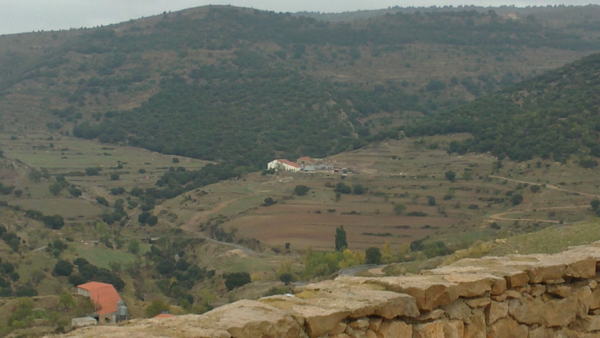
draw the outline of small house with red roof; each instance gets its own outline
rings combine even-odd
[[[128,319],[128,311],[127,307],[121,298],[119,294],[112,284],[97,282],[92,282],[94,281],[83,284],[77,286],[77,294],[90,298],[95,306],[96,311],[93,317],[97,319],[99,323],[114,323]]]
[[[285,159],[277,159],[272,161],[267,164],[267,170],[284,171],[297,172],[301,170],[301,165],[295,162],[290,161]]]

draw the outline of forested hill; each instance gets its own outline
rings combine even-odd
[[[506,17],[493,12],[464,11],[400,13],[341,23],[324,22],[312,18],[224,6],[207,6],[93,29],[0,36],[0,129],[15,133],[34,128],[47,128],[54,132],[140,146],[159,151],[227,162],[238,167],[257,167],[273,156],[292,157],[303,155],[321,156],[349,149],[390,135],[388,131],[412,118],[470,100],[541,71],[559,66],[600,49],[600,30],[542,23],[533,15],[526,17]]]
[[[450,150],[456,152],[477,151],[482,152],[489,151],[501,157],[507,156],[516,160],[527,160],[537,156],[563,161],[576,154],[581,165],[587,167],[597,166],[597,161],[592,157],[600,157],[600,54],[595,54],[561,68],[526,81],[493,95],[484,97],[464,106],[433,115],[419,122],[415,128],[409,128],[409,132],[414,135],[463,132],[470,132],[474,137],[464,142],[451,144]]]

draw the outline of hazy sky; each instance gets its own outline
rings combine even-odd
[[[393,6],[418,6],[475,4],[480,5],[515,5],[519,6],[555,4],[582,5],[593,3],[600,4],[600,0],[469,0],[327,0],[195,0],[0,0],[0,34],[24,32],[39,30],[52,30],[94,26],[119,22],[160,13],[164,11],[173,11],[191,7],[213,4],[224,4],[285,12],[306,11],[337,12],[364,9],[375,9]]]

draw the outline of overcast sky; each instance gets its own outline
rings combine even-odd
[[[166,11],[172,11],[210,4],[225,4],[284,12],[309,11],[334,12],[347,11],[363,9],[375,9],[393,6],[418,6],[475,4],[480,5],[515,5],[520,6],[554,4],[583,5],[591,3],[600,4],[600,0],[539,0],[535,1],[525,0],[335,0],[207,0],[55,0],[0,0],[0,34],[4,34],[42,30],[52,30],[95,26],[120,22],[135,18],[157,14]]]

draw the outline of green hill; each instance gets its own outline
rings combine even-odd
[[[464,142],[456,142],[450,145],[450,151],[457,152],[475,151],[484,152],[488,151],[500,157],[507,156],[516,160],[527,160],[537,156],[563,161],[573,154],[582,156],[581,165],[591,167],[598,163],[587,156],[600,157],[600,98],[597,94],[600,90],[600,54],[595,54],[556,70],[544,74],[493,95],[482,98],[464,106],[431,116],[409,129],[411,134],[429,134],[463,132],[470,132],[474,137]]]

